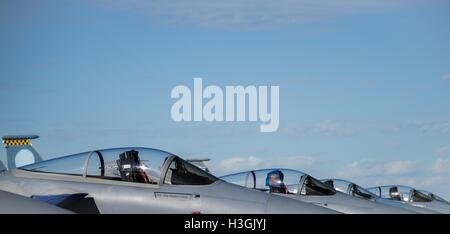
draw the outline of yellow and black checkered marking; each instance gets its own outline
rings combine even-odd
[[[7,146],[24,145],[30,145],[31,143],[31,141],[27,139],[21,139],[19,140],[4,140],[3,143]]]

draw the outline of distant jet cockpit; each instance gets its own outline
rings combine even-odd
[[[336,190],[311,176],[299,171],[288,169],[281,169],[276,168],[272,169],[264,169],[237,173],[220,177],[222,180],[245,187],[273,193],[304,195],[309,195],[326,196],[335,194]]]
[[[376,199],[377,195],[358,185],[349,181],[338,179],[325,179],[321,181],[332,187],[338,191],[344,193],[348,194],[352,196],[358,197],[369,200]]]
[[[432,199],[440,202],[449,203],[448,201],[441,197],[435,194],[424,190],[420,190],[421,193],[423,193],[432,198]]]
[[[367,189],[371,192],[383,198],[400,201],[409,202],[431,202],[432,198],[428,195],[424,193],[413,188],[406,186],[395,185],[391,186],[386,186],[374,187]]]

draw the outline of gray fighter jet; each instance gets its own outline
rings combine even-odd
[[[398,203],[402,203],[411,205],[417,207],[419,207],[434,211],[441,213],[450,214],[450,204],[445,202],[434,199],[428,194],[408,186],[398,185],[386,185],[388,186],[383,186],[368,188],[369,191],[383,198],[389,199]]]
[[[440,213],[434,211],[425,209],[420,207],[413,206],[403,203],[396,202],[389,199],[382,198],[360,186],[352,182],[344,180],[338,179],[323,179],[321,181],[337,190],[337,191],[351,195],[359,198],[378,203],[396,207],[413,211],[418,213],[425,214],[435,214]]]
[[[401,214],[411,214],[416,212],[373,202],[363,199],[351,196],[340,192],[309,175],[299,171],[290,169],[273,168],[269,169],[264,169],[242,172],[219,177],[228,182],[244,187],[266,192],[270,194],[276,194],[284,197],[288,197],[296,200],[311,203],[320,206],[329,208],[343,213],[354,214],[386,214],[390,213]]]
[[[7,153],[7,160],[8,170],[1,173],[0,178],[0,189],[68,209],[77,213],[309,213],[333,214],[338,212],[321,207],[287,198],[244,188],[223,181],[189,163],[177,156],[161,150],[138,147],[119,148],[90,151],[43,161],[31,144],[30,138],[34,139],[38,136],[8,136],[3,138]],[[16,168],[19,164],[24,166]]]

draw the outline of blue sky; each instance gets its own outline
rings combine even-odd
[[[212,159],[210,165],[218,174],[252,168],[274,166],[293,167],[319,177],[342,177],[367,186],[401,183],[431,190],[450,199],[450,33],[450,4],[446,1],[374,1],[368,0],[322,1],[289,0],[273,1],[215,1],[197,0],[189,2],[165,1],[35,1],[31,2],[6,0],[0,2],[0,97],[3,103],[0,119],[0,135],[34,133],[42,137],[33,143],[45,158],[50,158],[92,149],[133,145],[160,148],[187,158],[208,157]],[[280,129],[274,133],[259,133],[259,123],[173,122],[169,112],[175,100],[170,98],[171,89],[177,85],[193,86],[193,77],[202,77],[204,85],[280,85]]]

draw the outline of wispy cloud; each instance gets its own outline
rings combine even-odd
[[[352,129],[348,124],[328,120],[315,124],[312,129],[316,132],[323,134],[349,134],[352,132]]]
[[[450,158],[439,158],[434,162],[433,167],[433,171],[436,173],[445,173],[450,172]]]
[[[443,79],[441,80],[450,81],[450,73],[446,74],[441,77]]]
[[[450,184],[450,177],[449,175],[445,175],[439,174],[441,175],[432,175],[424,177],[420,184],[420,186],[428,187],[432,187],[436,188],[436,190],[448,189],[448,185]],[[434,192],[442,196],[440,193],[434,190],[431,190]]]
[[[264,157],[249,156],[245,157],[235,157],[223,160],[218,163],[214,169],[217,173],[225,172],[229,172],[227,173],[249,170],[266,168],[279,167],[283,167],[297,169],[305,169],[310,168],[315,165],[317,161],[314,157],[306,156],[277,157]]]
[[[355,178],[363,176],[376,175],[378,175],[382,173],[382,168],[379,163],[376,163],[372,160],[361,160],[359,161],[355,161],[351,163],[343,168],[338,170],[336,174],[340,177],[345,178]]]
[[[409,173],[416,171],[419,167],[420,163],[419,161],[409,160],[405,160],[403,161],[396,161],[384,163],[383,168],[383,172],[388,175],[406,174]]]
[[[417,129],[425,133],[432,132],[444,133],[446,134],[450,133],[450,122],[434,122],[418,120],[413,120],[411,121],[406,121],[401,127],[404,129]]]
[[[450,156],[450,146],[442,146],[444,147],[440,147],[436,149],[436,155],[439,156]]]
[[[354,124],[336,121],[330,120],[326,120],[314,123],[302,124],[289,124],[283,125],[280,129],[281,132],[298,135],[314,134],[333,135],[350,135],[358,130],[358,126]]]
[[[343,168],[337,171],[337,175],[344,178],[356,178],[366,176],[396,175],[402,175],[414,172],[419,168],[420,162],[412,160],[405,160],[385,162],[380,162],[373,160],[361,160],[359,161],[355,161],[351,163]]]
[[[151,20],[165,24],[180,25],[191,25],[206,28],[233,30],[252,30],[273,28],[310,22],[326,20],[337,16],[349,14],[356,11],[378,9],[410,3],[413,1],[399,0],[343,0],[337,1],[317,0],[313,1],[309,0],[280,0],[276,1],[268,0],[194,0],[190,1],[168,0],[160,0],[146,1],[142,0],[126,1],[119,0],[113,1],[97,0],[97,5],[113,9],[126,10],[130,10],[148,16]]]
[[[423,133],[439,133],[446,134],[450,133],[450,121],[436,121],[414,120],[406,120],[400,123],[386,124],[377,124],[367,125],[360,128],[363,129],[376,129],[386,133],[400,132],[406,130],[417,130]]]
[[[325,120],[314,123],[288,123],[281,126],[279,131],[285,133],[299,135],[314,134],[346,136],[361,132],[378,132],[386,134],[398,133],[404,131],[410,130],[417,131],[421,133],[429,133],[450,134],[450,122],[446,121],[433,121],[413,120],[409,120],[393,123],[360,123],[344,122],[332,120]]]

